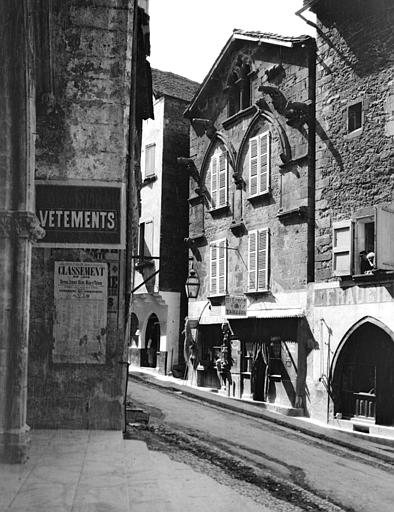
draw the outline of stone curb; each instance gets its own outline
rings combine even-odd
[[[394,439],[382,438],[343,430],[339,431],[329,432],[325,428],[310,424],[309,426],[302,425],[296,417],[281,417],[279,413],[275,413],[265,410],[257,411],[250,409],[259,406],[247,403],[240,404],[234,399],[218,395],[214,398],[209,396],[208,392],[186,388],[186,385],[177,385],[176,383],[161,381],[155,378],[155,376],[150,374],[137,374],[130,371],[129,378],[148,383],[161,388],[165,388],[171,391],[181,392],[188,397],[201,400],[215,406],[253,417],[262,419],[324,441],[379,459],[390,464],[394,465],[394,457],[383,453],[377,452],[373,449],[362,446],[359,443],[370,442],[373,442],[383,446],[389,446],[394,447]],[[334,432],[358,439],[358,443],[353,441],[341,439],[334,435]],[[129,386],[129,393],[132,391]]]

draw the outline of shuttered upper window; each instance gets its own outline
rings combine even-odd
[[[270,182],[270,132],[267,131],[249,140],[249,194],[251,197],[269,192]]]
[[[210,243],[210,295],[225,295],[227,290],[227,243],[226,239],[222,239]]]
[[[355,274],[370,273],[371,270],[390,271],[394,270],[394,204],[374,206],[368,214],[364,212],[354,216],[353,220],[347,220],[333,223],[332,243],[333,261],[333,274],[337,276],[346,276]],[[371,252],[373,256],[373,267],[363,266],[363,261]]]
[[[211,208],[214,209],[220,208],[228,205],[228,163],[227,154],[221,149],[217,149],[212,156],[210,163],[211,187],[210,191],[211,197]]]
[[[248,291],[253,292],[264,291],[268,290],[269,286],[268,280],[269,276],[269,232],[268,228],[261,229],[249,232],[248,237]]]
[[[149,145],[145,146],[145,177],[149,177],[154,176],[156,172],[155,165],[156,165],[155,160],[156,145],[154,143]]]

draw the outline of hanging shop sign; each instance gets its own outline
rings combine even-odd
[[[105,363],[107,322],[107,301],[108,279],[108,268],[106,263],[64,262],[55,262],[54,281],[54,304],[55,308],[54,327],[54,347],[52,355],[54,363],[101,364]]]
[[[225,296],[225,315],[243,316],[247,316],[247,301],[246,297],[240,296]]]
[[[36,214],[41,225],[45,229],[46,235],[39,243],[40,246],[55,247],[93,247],[124,248],[124,197],[122,184],[114,184],[91,182],[82,184],[73,182],[52,182],[37,181],[36,186]]]

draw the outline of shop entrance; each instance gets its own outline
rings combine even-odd
[[[340,349],[334,369],[332,383],[332,387],[334,403],[334,414],[341,414],[345,419],[356,418],[372,421],[380,425],[394,425],[394,341],[387,331],[372,321],[365,321],[350,333]]]
[[[146,329],[145,338],[145,346],[143,350],[141,361],[141,366],[156,368],[157,364],[157,352],[160,346],[160,323],[157,316],[153,313],[149,318]]]

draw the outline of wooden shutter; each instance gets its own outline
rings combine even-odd
[[[259,291],[268,290],[269,251],[269,236],[268,227],[263,229],[259,230],[257,244],[258,244],[257,259],[257,287]]]
[[[394,206],[381,206],[376,208],[375,221],[376,243],[375,266],[376,264],[377,269],[386,270],[394,270]]]
[[[217,293],[221,295],[226,293],[227,277],[227,253],[226,240],[219,241],[218,254],[218,288]]]
[[[218,159],[216,155],[213,155],[211,159],[211,205],[212,209],[217,207],[218,185],[217,187],[218,177]]]
[[[216,242],[212,242],[210,246],[210,294],[216,294],[217,292],[218,272],[218,248]]]
[[[257,287],[257,231],[251,231],[248,236],[248,291],[256,291]]]
[[[221,152],[218,157],[218,207],[225,206],[227,203],[227,157],[225,152]]]
[[[258,137],[250,138],[249,145],[249,192],[250,196],[255,196],[258,192]]]
[[[146,146],[145,147],[145,175],[146,177],[153,176],[155,173],[155,144],[151,144]]]
[[[333,260],[333,274],[337,276],[352,275],[352,252],[353,230],[353,226],[351,220],[347,220],[334,223],[333,224],[332,242]]]
[[[269,191],[270,181],[270,133],[266,132],[259,137],[259,193],[264,193]]]

